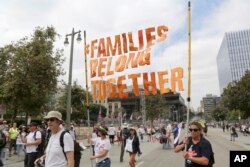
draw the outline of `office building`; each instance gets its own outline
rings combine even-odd
[[[218,73],[219,81],[220,93],[223,93],[223,89],[226,88],[229,83],[233,81],[237,81],[241,79],[242,76],[244,76],[246,70],[250,70],[250,29],[246,30],[243,30],[235,32],[231,32],[225,33],[219,52],[217,56],[217,61]]]
[[[205,98],[204,96],[202,102],[203,104],[202,105],[205,116],[211,115],[211,112],[218,106],[219,106],[220,99],[221,98],[215,95],[209,94],[207,94]]]

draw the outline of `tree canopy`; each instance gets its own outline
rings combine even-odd
[[[78,82],[74,82],[71,89],[71,93],[72,93],[71,97],[72,107],[71,120],[75,120],[75,122],[79,122],[82,120],[87,120],[87,116],[86,99],[86,90],[84,90],[81,86],[76,83]],[[67,98],[67,90],[68,86],[66,84],[61,90],[63,94],[62,95],[59,99],[58,104],[57,110],[61,112],[63,116],[64,120],[66,118]],[[102,117],[104,117],[106,116],[106,109],[104,106],[97,104],[90,104],[89,108],[90,112],[90,120],[96,122],[97,122],[98,117],[100,109],[101,107]],[[92,101],[92,97],[90,93],[89,94],[89,101]]]
[[[16,42],[0,47],[0,91],[0,99],[3,104],[7,106],[7,112],[11,112],[14,120],[18,113],[24,112],[28,115],[37,115],[37,112],[43,111],[47,103],[49,103],[50,96],[56,92],[59,75],[64,74],[61,66],[64,60],[63,57],[63,49],[54,49],[54,43],[58,34],[53,27],[49,27],[45,28],[37,27],[34,31],[30,38],[26,37]]]
[[[238,111],[238,116],[239,116],[244,119],[250,117],[250,71],[246,71],[245,75],[238,81],[234,81],[228,84],[228,85],[224,90],[222,95],[221,96],[221,103],[222,107],[226,108],[230,113],[228,113],[228,117],[229,115],[231,120],[232,118],[233,120],[232,116],[237,114],[234,113],[237,111]],[[235,114],[230,114],[231,112]],[[236,119],[238,118],[233,118]]]

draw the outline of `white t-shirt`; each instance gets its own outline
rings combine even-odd
[[[108,130],[108,134],[111,135],[115,135],[116,133],[115,134],[115,130],[116,132],[115,127],[109,127]]]
[[[31,143],[35,142],[34,136],[37,140],[38,139],[41,139],[41,133],[42,132],[38,131],[36,132],[36,136],[33,135],[35,135],[35,132],[31,132],[26,136],[27,142],[27,143]],[[37,145],[28,145],[30,146],[26,146],[26,152],[28,153],[37,152],[36,148],[37,150]]]
[[[18,145],[23,145],[22,138],[22,134],[19,133],[17,136],[16,143]]]
[[[139,127],[141,128],[138,129],[138,133],[141,134],[145,134],[145,132],[144,128]]]
[[[55,134],[52,134],[49,140],[49,142],[45,152],[46,156],[45,161],[45,166],[48,167],[67,167],[67,161],[62,148],[60,144],[60,137],[63,130],[62,130]],[[74,151],[74,143],[72,138],[70,134],[65,132],[63,142],[64,140],[64,151],[66,152],[70,151]]]
[[[76,134],[75,130],[69,130],[69,133],[73,139],[74,140],[76,140]]]
[[[107,139],[101,140],[101,138],[96,138],[95,143],[95,154],[97,155],[104,150],[109,150],[107,151],[111,150],[111,145],[109,139],[105,138]],[[97,163],[103,161],[105,159],[110,157],[109,155],[109,151],[106,156],[100,158],[96,158],[96,161]]]
[[[94,131],[92,134],[91,140],[93,141],[92,145],[95,145],[96,141],[98,137],[96,133]]]

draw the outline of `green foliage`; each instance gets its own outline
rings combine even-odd
[[[166,108],[168,108],[166,104],[165,105],[163,98],[162,100],[162,96],[157,94],[158,95],[150,96],[146,96],[145,100],[146,104],[146,112],[147,120],[151,120],[149,121],[153,122],[153,120],[158,119],[161,115],[162,114],[163,114]]]
[[[214,118],[216,121],[221,121],[225,120],[225,119],[227,115],[227,111],[224,109],[220,107],[216,107],[212,112],[211,114],[213,119]]]
[[[238,120],[240,112],[240,110],[233,110],[230,112],[229,113],[227,116],[227,120]]]
[[[1,94],[0,99],[7,107],[8,111],[13,111],[13,119],[15,119],[16,115],[21,112],[24,112],[30,115],[37,115],[39,112],[44,111],[44,106],[49,102],[51,95],[56,92],[57,84],[57,77],[63,73],[61,66],[63,62],[62,56],[63,56],[62,50],[56,49],[58,50],[54,51],[54,44],[57,34],[54,28],[52,27],[43,28],[37,27],[34,32],[30,39],[26,37],[14,43],[5,46],[0,49],[0,63],[1,67],[0,78],[0,90]]]
[[[231,82],[233,83],[228,84],[227,88],[224,89],[221,100],[222,106],[226,108],[231,112],[233,112],[233,110],[240,110],[241,112],[241,117],[244,119],[250,117],[250,71],[246,71],[245,75],[240,79],[242,80]],[[232,115],[233,115],[233,113],[229,114]],[[231,115],[230,118],[232,118]]]
[[[72,109],[71,120],[75,120],[73,121],[78,122],[81,120],[87,120],[87,116],[86,99],[86,92],[81,86],[76,83],[78,82],[74,82],[71,88],[71,93]],[[63,93],[63,95],[59,98],[57,110],[61,112],[64,120],[66,119],[67,99],[67,86],[66,84],[62,91]],[[90,120],[96,122],[98,118],[100,108],[101,106],[102,113],[102,117],[105,117],[106,115],[106,109],[104,106],[97,104],[90,104],[89,108],[90,112]],[[92,101],[92,97],[90,93],[89,94],[89,101]]]

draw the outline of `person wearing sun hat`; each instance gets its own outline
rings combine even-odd
[[[111,161],[110,156],[109,154],[111,149],[111,145],[109,139],[107,138],[108,132],[108,128],[105,126],[100,125],[97,129],[97,132],[99,137],[94,140],[90,141],[93,142],[95,144],[95,148],[94,146],[95,151],[95,155],[91,156],[90,159],[92,160],[96,159],[96,167],[110,167],[111,165]]]
[[[63,148],[63,152],[60,143],[60,137],[62,133],[64,130],[60,128],[60,124],[62,123],[62,115],[60,112],[56,111],[51,111],[43,118],[47,121],[48,127],[51,131],[51,136],[48,143],[45,151],[45,155],[36,160],[35,164],[38,164],[40,160],[41,161],[43,162],[45,158],[45,166],[48,167],[53,167],[57,166],[64,167],[74,167],[74,143],[72,138],[69,133],[65,133],[63,137],[63,141],[64,145]]]

